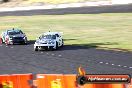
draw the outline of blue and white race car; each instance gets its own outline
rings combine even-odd
[[[2,32],[1,36],[2,42],[6,44],[6,45],[19,43],[20,44],[27,44],[27,38],[25,34],[26,33],[23,33],[20,29],[14,28],[10,29],[9,29],[3,32]]]
[[[43,50],[43,49],[46,50],[53,50],[57,49],[62,46],[64,45],[64,44],[61,33],[57,32],[47,32],[43,34],[36,40],[36,41],[34,45],[34,51]]]

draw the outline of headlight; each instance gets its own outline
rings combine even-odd
[[[41,42],[37,41],[34,43],[41,44],[39,43]]]

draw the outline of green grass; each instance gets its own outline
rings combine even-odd
[[[104,47],[112,49],[113,48],[124,49],[132,51],[132,13],[109,13],[107,14],[79,14],[59,15],[48,15],[28,16],[16,16],[0,17],[1,21],[0,22],[0,32],[8,28],[17,27],[22,29],[27,35],[29,40],[34,40],[41,34],[50,30],[53,31],[59,31],[64,33],[65,44],[71,45],[73,44],[78,45],[82,45],[92,47],[90,46],[100,47]]]

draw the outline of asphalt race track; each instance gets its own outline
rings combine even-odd
[[[26,73],[49,73],[72,74],[76,74],[77,72],[77,68],[81,65],[83,66],[88,74],[111,74],[109,73],[118,74],[128,74],[132,75],[132,52],[126,52],[107,50],[97,49],[94,47],[90,47],[88,48],[79,46],[71,45],[67,45],[63,47],[56,51],[41,51],[37,52],[33,51],[33,44],[23,45],[13,45],[7,46],[3,44],[1,45],[0,46],[0,74],[7,74]],[[132,8],[131,5],[127,5],[129,6],[124,6],[124,8],[121,6],[115,6],[108,8],[107,6],[106,8],[100,7],[95,7],[73,8],[51,10],[42,10],[14,12],[0,12],[0,16],[11,16],[11,15],[15,16],[19,16],[24,15],[22,16],[32,15],[36,15],[51,14],[49,15],[56,14],[70,14],[83,13],[85,14],[90,13],[94,13],[113,12],[132,12]]]
[[[129,5],[118,5],[102,6],[94,6],[82,7],[70,8],[54,9],[47,9],[37,10],[33,10],[25,11],[27,10],[22,11],[18,11],[4,12],[0,12],[0,16],[25,16],[40,15],[57,15],[72,14],[93,14],[108,13],[131,13],[132,11],[132,4],[127,4]]]
[[[33,44],[25,45],[13,45],[7,46],[3,44],[1,45],[0,46],[0,74],[7,74],[26,73],[51,73],[70,74],[76,74],[77,72],[77,66],[78,68],[81,64],[89,74],[111,74],[109,73],[118,74],[131,74],[132,76],[132,53],[130,52],[125,52],[108,50],[104,50],[92,48],[89,48],[78,46],[67,45],[63,47],[56,51],[39,51],[37,52],[33,51]]]

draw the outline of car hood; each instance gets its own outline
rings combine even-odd
[[[25,37],[25,35],[23,34],[18,34],[14,35],[9,35],[9,37]]]
[[[50,41],[56,41],[52,39],[39,39],[38,41],[41,43],[46,43]]]

